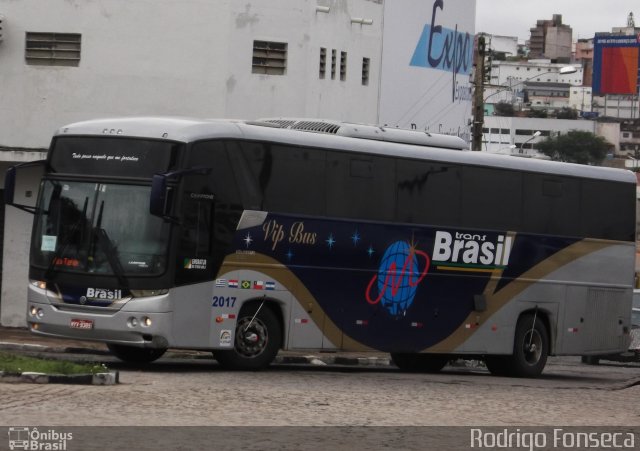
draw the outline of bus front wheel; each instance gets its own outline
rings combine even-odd
[[[263,304],[253,304],[242,309],[237,320],[235,332],[234,347],[229,350],[217,350],[213,352],[214,357],[225,369],[242,370],[259,370],[268,367],[275,358],[279,350],[282,339],[282,331],[278,320],[274,312],[267,306]]]
[[[540,316],[533,314],[524,314],[518,320],[516,327],[513,355],[506,358],[507,362],[509,375],[517,377],[536,377],[540,375],[545,367],[549,351],[549,337],[547,329]]]
[[[438,372],[449,362],[449,357],[445,355],[429,354],[403,353],[391,353],[392,362],[400,369],[409,372],[424,372],[433,373]]]
[[[107,347],[111,353],[124,362],[135,363],[149,363],[154,361],[161,357],[166,352],[166,348],[149,348],[107,343]]]

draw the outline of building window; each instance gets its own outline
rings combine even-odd
[[[340,80],[342,81],[346,81],[347,71],[347,52],[341,51],[340,62]]]
[[[369,81],[370,59],[365,57],[362,61],[362,85],[367,86],[369,83]]]
[[[69,33],[56,33],[26,32],[25,57],[27,64],[39,65],[62,66],[78,66],[80,61],[81,49],[81,34]]]
[[[335,79],[336,74],[337,58],[337,53],[336,49],[332,49],[331,66],[331,79]]]
[[[326,48],[320,48],[320,52],[319,71],[319,77],[320,79],[324,79],[326,75]]]
[[[252,73],[272,75],[284,75],[286,70],[287,54],[287,43],[283,43],[263,41],[254,41],[253,48]]]

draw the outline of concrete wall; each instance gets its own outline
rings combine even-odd
[[[337,119],[371,122],[376,120],[381,46],[382,4],[366,0],[285,0],[242,2],[197,0],[116,0],[104,1],[26,0],[18,2],[1,0],[0,9],[5,18],[3,25],[4,40],[0,45],[0,72],[3,100],[0,104],[0,146],[46,147],[53,131],[63,124],[89,118],[119,115],[174,115],[208,117],[239,117],[251,119],[263,116],[326,116]],[[81,59],[78,67],[37,66],[25,64],[25,32],[81,33]],[[252,74],[253,39],[288,43],[287,73],[281,77]],[[348,75],[345,81],[318,78],[319,47],[334,48],[348,53]],[[361,62],[363,56],[371,59],[370,81],[368,86],[361,85]],[[371,17],[373,25],[364,26],[351,23],[351,17]],[[330,13],[320,13],[315,10],[318,3],[330,5]]]
[[[367,123],[388,122],[405,127],[416,121],[433,131],[469,133],[471,109],[469,74],[453,74],[450,68],[417,68],[408,64],[426,26],[430,26],[433,11],[437,12],[438,26],[474,36],[475,0],[445,0],[441,9],[435,0],[394,2],[379,0],[253,0],[245,2],[226,0],[45,0],[0,0],[0,14],[4,16],[0,57],[0,173],[5,174],[1,163],[42,159],[40,152],[24,152],[16,149],[43,149],[48,146],[53,132],[64,124],[99,117],[144,115],[166,115],[255,119],[274,116],[326,118]],[[3,325],[24,325],[29,239],[32,216],[8,206],[5,217],[5,245],[0,318]],[[81,33],[81,58],[77,67],[31,65],[25,62],[25,34],[29,32]],[[252,73],[253,40],[262,40],[287,43],[287,68],[284,75],[262,75]],[[330,78],[331,53],[335,48],[339,62],[341,51],[347,54],[347,80]],[[319,76],[320,48],[327,48],[327,74],[324,79]],[[401,117],[419,96],[423,101],[416,117]],[[369,58],[369,81],[362,84],[362,58]],[[38,190],[36,178],[28,180],[34,192]],[[444,38],[435,46],[444,47]]]
[[[0,326],[26,326],[26,306],[28,275],[28,259],[33,215],[13,207],[7,206],[5,210],[5,217],[4,224],[5,236],[3,244],[2,267],[2,289],[0,299]],[[35,168],[22,171],[15,192],[15,201],[23,205],[34,206],[36,201],[38,183],[43,171]],[[4,176],[9,164],[3,162],[0,166],[2,185],[4,185]]]

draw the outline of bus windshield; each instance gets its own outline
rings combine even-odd
[[[52,180],[44,180],[36,215],[31,255],[33,265],[48,269],[49,276],[58,271],[120,276],[143,275],[157,275],[165,272],[169,227],[162,219],[149,215],[150,186]]]

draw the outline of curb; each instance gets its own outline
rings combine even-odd
[[[300,355],[285,355],[277,355],[273,363],[282,364],[294,364],[323,366],[330,365],[357,366],[388,366],[392,365],[389,358],[371,357],[323,356],[308,355],[304,356]],[[95,355],[111,355],[109,351],[97,349],[73,347],[60,347],[35,344],[26,344],[11,342],[0,342],[0,350],[37,353],[61,353]],[[180,357],[183,355],[171,355],[174,353],[167,353],[167,356]],[[201,358],[201,355],[193,355],[192,358]]]
[[[307,356],[285,356],[277,356],[274,363],[283,364],[306,364],[322,366],[331,365],[360,366],[391,366],[390,359],[386,358],[372,357],[353,357],[333,356],[323,358],[311,355]]]
[[[25,352],[42,353],[63,353],[84,354],[107,355],[111,355],[108,351],[97,349],[74,347],[68,347],[50,346],[35,344],[27,344],[11,342],[0,342],[0,350]]]
[[[6,373],[0,372],[0,382],[19,383],[46,384],[68,384],[91,385],[114,385],[119,383],[119,371],[113,371],[107,373],[85,374],[66,375],[58,374],[51,374],[30,372],[16,373]]]

